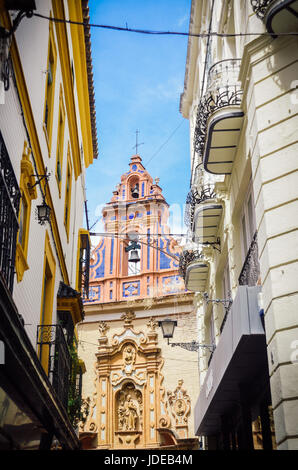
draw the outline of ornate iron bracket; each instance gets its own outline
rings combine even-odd
[[[220,328],[220,332],[222,332],[223,328],[225,323],[230,309],[233,302],[233,299],[229,297],[228,299],[209,299],[208,293],[206,291],[203,295],[204,299],[208,305],[209,303],[222,304],[225,310],[225,313],[223,321]]]
[[[212,352],[214,352],[215,348],[215,345],[211,345],[198,343],[195,341],[191,341],[193,342],[186,343],[182,342],[174,343],[167,343],[169,344],[173,347],[178,346],[189,351],[193,351],[193,352],[197,351],[201,348],[206,348],[210,350]]]

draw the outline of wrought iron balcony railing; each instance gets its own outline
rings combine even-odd
[[[39,358],[46,371],[56,393],[62,404],[67,410],[69,386],[71,367],[71,358],[66,340],[65,339],[62,326],[53,324],[55,325],[39,325],[37,328],[37,349]]]
[[[9,290],[12,294],[13,287],[16,249],[16,244],[18,228],[18,218],[20,199],[21,194],[7,150],[1,133],[0,131],[0,270],[3,277]]]
[[[179,264],[179,273],[183,278],[185,281],[186,270],[189,264],[194,261],[203,259],[202,258],[202,253],[198,250],[185,250],[180,257]]]
[[[194,138],[194,143],[195,151],[202,157],[204,150],[207,128],[207,124],[209,116],[216,111],[222,108],[235,105],[240,106],[242,98],[242,92],[238,78],[240,67],[240,63],[241,59],[226,59],[216,63],[209,69],[206,92],[201,100],[198,108]]]
[[[215,192],[213,187],[209,186],[203,186],[200,191],[192,189],[188,194],[186,200],[186,204],[184,220],[186,226],[192,230],[193,228],[194,216],[196,205],[197,205],[209,199],[213,199],[217,196]]]
[[[257,231],[255,232],[245,260],[238,280],[240,285],[256,286],[260,273],[260,269],[258,257]]]
[[[267,11],[267,10],[271,3],[273,3],[274,0],[251,0],[251,2],[252,8],[254,12],[259,19],[263,20]]]
[[[79,270],[79,290],[81,291],[83,299],[88,299],[89,295],[89,283],[90,261],[90,247],[89,236],[85,233],[80,233],[80,247]]]

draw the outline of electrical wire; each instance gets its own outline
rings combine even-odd
[[[158,149],[149,159],[144,165],[146,168],[148,165],[153,159],[160,151],[168,142],[176,132],[181,126],[183,124],[184,120],[183,119],[180,123],[174,130],[167,139]]]
[[[33,13],[33,16],[59,23],[65,23],[74,25],[83,26],[89,28],[99,28],[119,31],[136,33],[150,35],[172,35],[188,37],[207,38],[212,36],[221,37],[219,38],[228,37],[234,37],[257,36],[272,36],[272,33],[268,32],[258,32],[236,33],[221,33],[213,31],[202,33],[179,32],[177,31],[158,31],[142,29],[136,29],[132,28],[98,24],[82,22],[58,18],[50,17],[43,15],[39,13]],[[297,36],[298,32],[274,32],[274,36]]]
[[[78,340],[78,344],[84,343],[98,347],[98,344],[89,342],[84,340]],[[185,360],[183,359],[173,358],[167,357],[166,359],[167,361],[170,360],[184,362],[185,364]],[[196,363],[199,361],[191,360],[187,360],[187,362],[191,362]]]

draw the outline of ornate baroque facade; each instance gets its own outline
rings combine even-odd
[[[111,200],[103,209],[106,237],[102,238],[92,254],[91,258],[89,299],[85,302],[85,320],[80,324],[79,333],[80,355],[85,361],[87,370],[83,382],[83,395],[89,403],[89,413],[87,421],[80,426],[80,437],[84,448],[197,448],[198,444],[193,431],[193,407],[192,400],[198,390],[197,353],[170,347],[163,338],[157,320],[168,317],[179,320],[174,340],[187,341],[196,338],[196,318],[192,306],[193,294],[185,290],[184,283],[178,272],[180,247],[170,235],[167,225],[169,211],[157,178],[154,182],[142,163],[140,156],[134,155],[131,159],[129,171],[122,176]],[[134,234],[138,234],[136,251],[126,250],[135,239]],[[135,263],[129,262],[130,256],[137,256],[140,260]]]

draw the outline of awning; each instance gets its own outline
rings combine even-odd
[[[185,285],[188,290],[195,292],[200,292],[205,291],[207,279],[209,274],[209,264],[199,261],[194,261],[189,264],[186,269],[185,280]]]
[[[228,413],[235,407],[239,399],[239,385],[248,384],[247,390],[252,398],[258,395],[264,389],[269,381],[266,341],[264,329],[260,318],[257,295],[262,288],[258,287],[239,286],[236,297],[228,314],[227,319],[218,343],[213,355],[195,407],[195,435],[215,435],[221,430],[221,416]]]
[[[268,7],[264,17],[264,21],[266,25],[267,30],[274,35],[274,33],[298,32],[298,0],[276,0],[271,2]]]
[[[218,203],[214,200],[208,200],[196,206],[194,217],[194,240],[196,240],[200,243],[216,243],[218,238],[218,230],[222,215],[223,205]]]
[[[220,109],[212,114],[208,120],[203,160],[204,167],[207,172],[215,174],[229,174],[231,173],[242,126],[244,113],[239,108],[239,106],[229,106]]]

